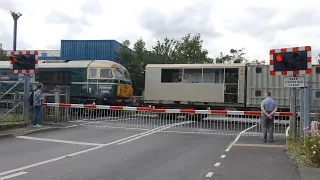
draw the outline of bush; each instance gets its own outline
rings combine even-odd
[[[304,145],[304,150],[305,150],[307,155],[309,159],[315,166],[320,167],[320,136],[316,134],[310,134],[305,138]]]
[[[287,140],[287,150],[288,154],[295,164],[299,166],[316,167],[320,168],[320,135],[316,133],[311,134],[310,131],[306,134],[305,138],[302,137],[296,140],[297,141],[292,141],[290,137]]]

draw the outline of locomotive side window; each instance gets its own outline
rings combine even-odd
[[[101,69],[100,72],[100,77],[103,78],[112,78],[113,77],[112,70],[110,69]]]
[[[114,69],[115,75],[116,78],[119,79],[123,79],[123,73],[118,69]]]
[[[130,80],[130,73],[126,70],[124,70],[124,75],[125,79]]]
[[[90,69],[90,78],[97,78],[97,69]]]

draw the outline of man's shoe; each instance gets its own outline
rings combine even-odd
[[[266,139],[263,139],[262,142],[265,143],[266,143]]]
[[[271,143],[273,143],[273,139],[272,139],[268,141]]]

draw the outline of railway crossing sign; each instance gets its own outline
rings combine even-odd
[[[17,51],[19,52],[12,51],[10,55],[10,73],[29,74],[38,73],[38,51]]]
[[[270,52],[270,75],[273,76],[280,75],[284,76],[291,75],[296,75],[311,74],[312,72],[312,64],[311,46],[303,46],[301,47],[282,48],[280,49],[271,49]]]
[[[305,77],[301,76],[299,77],[284,77],[284,87],[290,88],[297,87],[297,88],[301,87],[305,87]]]

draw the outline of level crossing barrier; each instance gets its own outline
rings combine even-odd
[[[243,131],[245,135],[261,135],[261,129],[260,123],[261,115],[261,111],[238,111],[216,110],[170,109],[160,109],[145,107],[110,106],[100,105],[67,104],[49,103],[44,103],[41,118],[42,123],[52,124],[50,123],[61,124],[71,126],[88,126],[102,128],[118,128],[129,129],[146,130],[155,129],[164,132],[196,133],[201,134],[212,134],[235,135]],[[285,136],[287,127],[289,126],[289,117],[293,114],[289,112],[275,112],[274,131],[274,135]]]

